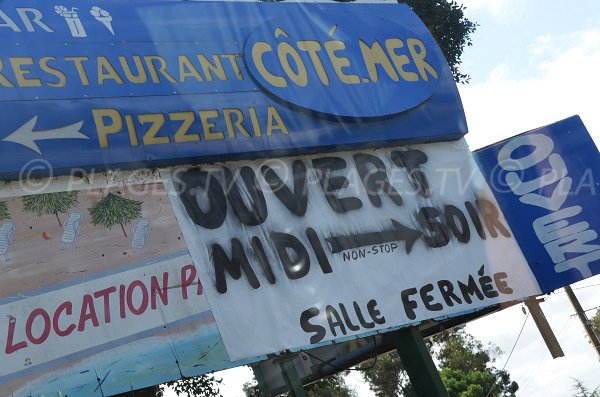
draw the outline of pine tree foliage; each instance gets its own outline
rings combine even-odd
[[[55,215],[60,225],[61,223],[58,214],[61,213],[66,213],[74,206],[78,205],[78,191],[69,191],[67,192],[46,193],[33,195],[23,196],[22,201],[23,201],[24,211],[34,213],[38,216],[49,215]]]
[[[142,201],[128,199],[112,193],[109,193],[94,206],[88,210],[91,216],[92,224],[96,226],[100,225],[110,229],[117,225],[121,226],[125,235],[124,226],[141,217],[141,211]]]
[[[34,213],[38,216],[69,212],[70,208],[78,204],[78,191],[71,191],[67,192],[46,193],[26,196],[23,197],[23,203],[25,211]]]
[[[1,201],[0,202],[0,221],[6,220],[11,218],[9,213],[8,211],[7,202]]]

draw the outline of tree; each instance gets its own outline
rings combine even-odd
[[[595,390],[591,391],[579,380],[573,378],[573,387],[572,387],[575,392],[574,397],[600,397],[600,390],[599,392],[600,387],[596,388]]]
[[[445,332],[432,339],[431,352],[439,364],[441,377],[451,397],[512,397],[518,389],[518,385],[510,380],[510,376],[506,371],[496,369],[492,364],[500,349],[493,347],[484,350],[483,345],[472,336],[460,329]],[[401,396],[411,397],[415,395],[399,356],[393,352],[385,356],[378,356],[377,361],[371,360],[362,364],[361,368],[366,369],[363,374],[371,389],[379,397]]]
[[[600,337],[600,309],[598,309],[596,313],[592,318],[591,320],[592,326],[597,335],[599,335]]]
[[[124,393],[114,396],[115,397],[162,397],[166,387],[172,387],[178,396],[199,397],[221,397],[221,395],[218,387],[222,380],[214,378],[213,376],[207,375],[201,375],[201,376],[190,378],[183,378],[179,380],[169,382],[164,385],[157,386],[153,386]]]
[[[219,386],[222,380],[209,375],[202,375],[197,377],[186,378],[166,383],[163,387],[163,391],[166,386],[173,388],[178,396],[186,395],[190,397],[217,397],[221,396]]]
[[[333,397],[354,397],[355,393],[349,388],[344,379],[344,375],[341,373],[331,375],[308,385],[305,388],[308,397],[320,397],[324,396]]]
[[[78,191],[69,191],[67,192],[46,193],[33,195],[27,195],[22,198],[25,211],[34,213],[38,216],[49,215],[55,215],[61,228],[62,224],[60,220],[59,213],[66,213],[74,206],[78,204]]]
[[[11,219],[10,215],[8,211],[7,202],[1,201],[0,202],[0,221],[6,220],[7,219]]]
[[[142,201],[131,200],[109,192],[105,197],[89,210],[92,220],[92,225],[101,225],[111,229],[116,225],[120,225],[124,235],[127,236],[124,226],[141,217],[141,209]]]
[[[465,17],[464,12],[465,8],[454,0],[406,0],[405,2],[419,17],[424,23],[430,31],[440,47],[447,61],[454,76],[456,82],[468,83],[470,79],[469,75],[461,73],[459,69],[461,62],[461,57],[465,47],[472,45],[471,34],[474,33],[478,25]]]
[[[369,384],[370,388],[377,397],[400,396],[408,397],[414,395],[414,393],[403,364],[397,352],[393,351],[379,356],[377,358],[369,360],[358,367],[365,371],[361,374]]]
[[[338,373],[324,378],[305,386],[305,390],[308,397],[320,397],[324,396],[331,397],[355,397],[356,395],[354,391],[349,388],[344,379],[343,373]],[[243,390],[246,396],[247,397],[263,397],[263,396],[255,378],[243,385]],[[287,393],[282,396],[289,396],[289,394]]]

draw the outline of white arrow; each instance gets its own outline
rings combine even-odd
[[[1,140],[20,144],[40,154],[42,154],[36,142],[40,140],[61,139],[89,139],[89,137],[83,134],[79,130],[84,122],[82,121],[61,128],[39,131],[33,131],[37,120],[37,115],[32,118],[8,136]]]

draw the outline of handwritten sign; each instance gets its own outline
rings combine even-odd
[[[539,293],[538,285],[523,257],[510,228],[475,164],[465,141],[317,155],[267,161],[238,162],[172,170],[167,184],[173,206],[193,259],[205,284],[204,288],[230,357],[238,359],[337,340],[456,313]]]

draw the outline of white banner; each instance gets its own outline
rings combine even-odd
[[[453,142],[317,155],[271,160],[236,162],[169,171],[166,183],[174,209],[193,259],[205,284],[206,294],[231,359],[235,360],[325,342],[466,311],[539,293],[539,288],[494,198],[475,164],[464,140]]]
[[[202,294],[202,287],[197,281],[197,272],[188,255],[182,255],[132,269],[52,291],[0,306],[0,317],[6,325],[0,328],[0,340],[4,349],[0,371],[0,378],[33,366],[38,366],[51,362],[63,362],[87,356],[81,352],[94,349],[101,351],[139,339],[146,333],[146,336],[163,332],[166,325],[204,313],[210,317],[208,305]]]

